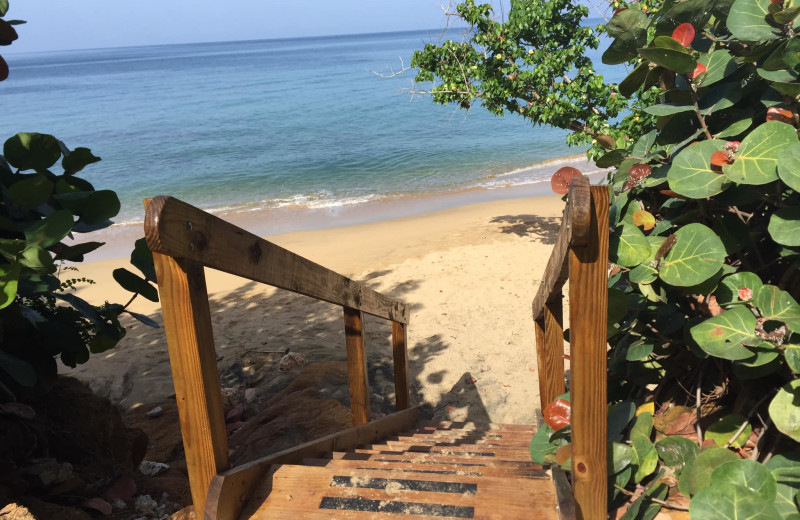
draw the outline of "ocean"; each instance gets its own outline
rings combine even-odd
[[[408,64],[413,51],[440,37],[441,30],[411,32],[14,54],[6,55],[12,74],[0,87],[4,101],[0,140],[22,131],[50,132],[71,147],[86,146],[103,159],[80,173],[98,189],[115,189],[123,205],[116,221],[120,227],[142,223],[142,199],[161,194],[173,195],[199,207],[227,215],[257,211],[267,221],[273,213],[283,225],[261,227],[264,233],[341,224],[335,218],[349,207],[378,208],[360,220],[380,219],[380,203],[392,201],[395,208],[416,207],[403,201],[477,191],[490,198],[501,188],[527,186],[542,191],[555,168],[549,161],[586,151],[565,145],[565,130],[532,126],[517,116],[495,117],[478,107],[468,112],[435,104],[429,98],[411,97],[413,71],[394,77],[381,77]],[[594,65],[609,80],[620,81],[626,71],[602,66],[597,52]]]

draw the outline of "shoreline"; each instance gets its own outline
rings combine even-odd
[[[585,159],[584,153],[550,159],[524,169],[495,176],[496,187],[477,186],[451,191],[425,192],[406,195],[378,197],[354,203],[316,207],[302,204],[268,207],[263,204],[244,205],[236,207],[203,208],[204,210],[262,237],[305,231],[319,230],[367,224],[408,217],[480,203],[521,198],[552,195],[549,182],[549,177],[518,184],[502,183],[503,178],[516,174],[555,167],[572,166],[586,172],[594,185],[603,179],[605,171],[599,171]],[[91,262],[126,258],[130,254],[135,240],[143,236],[143,219],[129,223],[116,224],[91,236],[92,240],[105,242],[104,246],[87,255],[86,261]]]

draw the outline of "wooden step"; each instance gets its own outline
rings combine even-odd
[[[321,459],[303,459],[302,464],[308,466],[326,467],[334,470],[345,469],[367,469],[378,472],[399,471],[412,473],[429,474],[482,476],[489,477],[508,477],[549,478],[548,472],[534,464],[530,468],[523,465],[498,467],[499,466],[468,466],[442,463],[436,464],[425,464],[417,462],[408,462],[400,460],[385,460],[381,461],[371,460]],[[377,477],[382,473],[376,473]]]
[[[519,460],[521,461],[530,460],[530,453],[528,448],[498,448],[490,446],[473,445],[453,446],[429,446],[418,444],[402,444],[389,442],[385,445],[368,445],[361,449],[353,450],[359,453],[394,454],[409,453],[436,453],[444,455],[471,457],[487,457],[505,460]]]
[[[391,479],[384,476],[377,477],[371,470],[283,465],[276,469],[257,490],[242,518],[261,520],[281,518],[370,518],[361,513],[370,513],[372,518],[405,518],[407,514],[417,518],[463,518],[516,519],[528,517],[556,518],[556,502],[552,481],[539,479],[458,475],[418,474],[400,471],[392,473]]]
[[[453,464],[468,467],[499,467],[541,469],[539,465],[528,460],[504,460],[493,457],[469,457],[445,455],[434,453],[373,453],[368,450],[356,450],[349,452],[336,452],[329,454],[327,458],[350,460],[370,460],[380,462],[410,462],[422,464]]]

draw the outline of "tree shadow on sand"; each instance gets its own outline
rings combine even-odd
[[[490,222],[496,224],[501,224],[500,231],[507,234],[513,234],[523,238],[530,237],[540,240],[544,244],[550,245],[554,244],[561,224],[561,218],[551,217],[545,217],[529,214],[523,214],[519,215],[506,215],[493,217]]]

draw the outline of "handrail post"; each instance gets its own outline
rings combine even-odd
[[[608,213],[609,201],[608,186],[592,186],[589,235],[585,246],[570,248],[570,332],[571,354],[572,455],[573,483],[579,518],[584,520],[605,519],[607,515],[607,306],[609,223]]]
[[[203,266],[194,261],[153,253],[169,354],[181,427],[192,499],[197,517],[202,518],[209,486],[212,476],[228,468],[228,446],[215,348],[213,338],[209,305]]]
[[[539,381],[540,401],[542,410],[550,403],[565,393],[565,375],[563,355],[564,349],[563,342],[563,310],[560,292],[547,301],[544,307],[544,316],[535,321],[537,352],[537,364],[539,372]]]
[[[344,307],[345,337],[350,395],[353,426],[358,426],[368,422],[370,413],[369,406],[369,388],[363,322],[363,312],[349,307]]]
[[[407,409],[410,405],[408,375],[407,348],[407,325],[402,323],[392,321],[392,336],[393,358],[395,389],[396,411]]]

